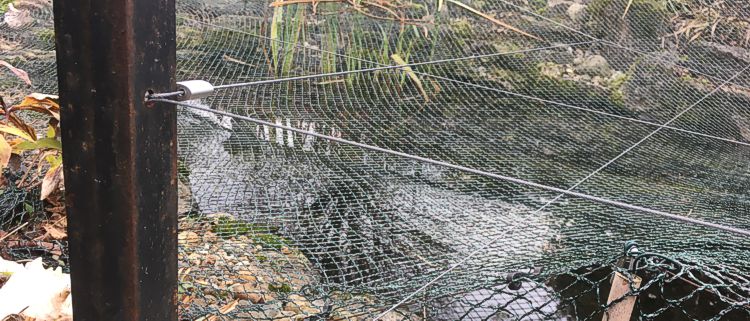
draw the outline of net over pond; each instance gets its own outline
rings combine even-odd
[[[631,320],[750,320],[750,242],[747,237],[715,226],[742,231],[750,230],[750,145],[750,52],[746,38],[748,5],[686,1],[345,1],[278,1],[182,1],[178,5],[178,80],[198,79],[221,85],[443,60],[419,66],[222,89],[207,98],[184,103],[200,108],[178,107],[180,184],[180,314],[186,320],[600,320],[616,306],[635,297]],[[3,41],[19,52],[51,49],[40,36],[48,25],[46,11],[29,5],[30,21],[20,26],[3,25]],[[13,62],[31,73],[37,91],[54,92],[53,57],[38,55]],[[292,128],[387,149],[398,154],[375,151],[288,129]],[[623,280],[625,293],[610,298],[612,284]],[[695,224],[660,215],[657,211],[708,224]],[[433,162],[401,157],[398,153],[413,155]],[[9,79],[8,88],[23,88]]]

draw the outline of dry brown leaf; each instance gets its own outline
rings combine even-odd
[[[15,8],[13,2],[15,1],[11,1],[8,5],[6,13],[2,16],[2,20],[5,24],[14,29],[21,28],[33,22],[34,19],[31,15],[29,10],[20,10]]]
[[[26,98],[19,104],[9,108],[9,113],[19,110],[31,110],[52,116],[59,121],[60,117],[59,115],[60,111],[60,107],[57,101],[59,100],[58,96],[36,93],[24,97]]]
[[[17,314],[11,314],[13,315],[9,315],[2,319],[2,321],[35,321],[33,320],[29,320],[29,319]]]
[[[220,308],[219,311],[222,314],[227,314],[232,311],[238,306],[239,302],[239,300],[235,300]]]
[[[58,166],[48,170],[43,179],[41,193],[41,200],[44,200],[48,197],[55,191],[56,191],[62,182],[62,166]]]
[[[47,233],[52,239],[59,240],[67,238],[67,234],[64,230],[48,224],[48,225],[43,226]]]
[[[60,203],[60,200],[54,199],[50,197],[48,197],[47,201],[54,204],[54,206],[45,208],[45,212],[52,214],[65,215],[66,211],[65,205],[63,204],[61,205],[56,203]],[[66,225],[68,224],[64,221],[63,220],[64,224],[62,225]]]
[[[3,60],[0,60],[0,65],[4,66],[7,68],[20,79],[30,86],[32,85],[32,83],[27,72],[21,69],[15,67],[9,63]]]
[[[32,127],[12,113],[10,113],[7,118],[15,127],[27,133],[29,137],[36,138],[36,132],[33,127]]]

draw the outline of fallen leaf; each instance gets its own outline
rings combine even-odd
[[[0,302],[4,302],[0,307],[0,319],[13,314],[19,314],[31,320],[59,320],[73,315],[70,297],[70,280],[69,275],[62,273],[62,269],[44,269],[41,257],[27,264],[21,269],[14,272],[7,282],[0,290]]]
[[[196,233],[191,231],[183,231],[178,234],[178,242],[181,244],[197,244],[201,240],[200,236]]]
[[[4,136],[0,135],[0,171],[1,171],[7,167],[8,163],[9,163],[12,152],[12,148],[5,139]]]
[[[21,69],[15,67],[9,63],[3,60],[0,60],[0,65],[2,65],[6,67],[7,68],[20,79],[24,81],[27,85],[31,86],[33,84],[32,83],[27,72]]]
[[[13,6],[13,2],[8,3],[8,8],[7,12],[3,15],[3,20],[6,24],[12,28],[17,29],[29,24],[33,22],[33,18],[28,10],[21,10],[17,9]]]
[[[239,300],[235,300],[220,308],[219,311],[222,314],[227,314],[235,309],[239,303]]]
[[[62,181],[62,166],[56,166],[48,170],[43,179],[41,193],[41,200],[44,200],[57,190],[60,185]]]
[[[52,255],[62,255],[62,247],[58,244],[53,243],[36,241],[16,240],[6,240],[4,248],[9,250],[16,249],[24,249],[28,250],[29,248],[36,249],[41,251],[45,251]]]
[[[67,233],[63,230],[58,228],[51,225],[46,225],[42,227],[47,231],[47,234],[51,237],[56,240],[60,240],[65,238],[67,237]]]

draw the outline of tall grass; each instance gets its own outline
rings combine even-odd
[[[271,25],[271,49],[272,53],[273,70],[280,75],[285,76],[290,74],[295,62],[295,53],[300,43],[304,42],[304,36],[306,5],[289,5],[291,6],[279,7],[274,8],[274,13]]]

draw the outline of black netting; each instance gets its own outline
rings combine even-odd
[[[550,186],[742,229],[750,228],[747,217],[750,131],[750,75],[743,70],[750,64],[748,5],[738,2],[683,0],[470,1],[460,2],[529,35],[504,27],[452,1],[317,1],[271,7],[267,1],[178,1],[178,80],[203,79],[216,85],[395,65],[394,54],[408,63],[491,54],[495,56],[412,67],[414,73],[389,70],[220,90],[212,97],[189,103]],[[749,243],[746,238],[721,230],[680,222],[658,216],[363,149],[285,130],[178,106],[180,189],[180,316],[186,320],[368,320],[381,316],[381,320],[597,320],[634,300],[631,320],[750,320]],[[31,73],[35,91],[55,92],[49,8],[42,2],[18,3],[32,18],[21,26],[0,25],[0,44],[9,48],[0,57]],[[4,96],[19,97],[30,90],[12,77],[2,78]],[[5,214],[0,229],[13,228],[18,216]],[[636,241],[641,252],[622,250],[627,241]],[[610,299],[610,291],[619,282],[626,290]]]

